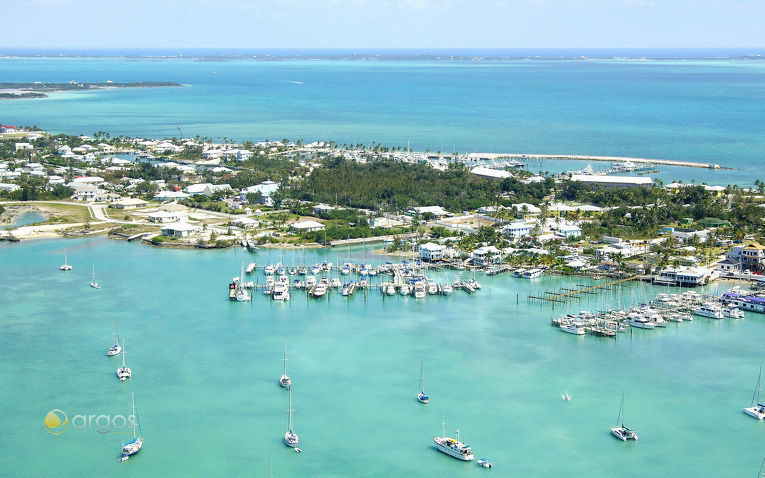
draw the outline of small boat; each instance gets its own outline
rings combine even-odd
[[[453,286],[448,283],[446,283],[442,285],[441,289],[441,293],[444,295],[448,295],[452,294],[453,290]]]
[[[287,429],[284,436],[284,441],[286,445],[296,449],[297,452],[299,449],[295,448],[299,445],[299,438],[297,434],[293,431],[292,412],[294,411],[292,408],[291,387],[289,390],[289,409],[287,410],[288,416],[288,424]]]
[[[760,370],[757,382],[752,399],[751,406],[747,408],[744,408],[744,413],[757,419],[761,420],[765,419],[765,404],[760,403],[761,381],[762,372],[762,368],[760,366]]]
[[[484,458],[477,460],[477,465],[482,467],[485,468],[492,468],[493,466],[491,462]]]
[[[314,265],[311,269],[311,273],[315,275],[319,273],[321,270],[322,269],[318,266],[320,265]]]
[[[346,297],[350,295],[351,285],[349,282],[348,284],[344,284],[342,288],[342,293],[341,291],[342,296]]]
[[[295,275],[297,271],[296,268],[292,267],[288,270],[289,275]]]
[[[445,429],[445,421],[442,421],[442,436],[433,437],[438,450],[448,455],[463,461],[471,461],[475,458],[470,446],[460,441],[458,428],[455,438],[446,436]]]
[[[65,260],[63,265],[61,265],[59,269],[62,271],[68,271],[72,270],[72,266],[68,264],[66,250],[65,251]]]
[[[283,266],[279,266],[276,270],[275,274],[276,273],[278,275],[284,275],[286,274],[286,270]]]
[[[327,285],[323,282],[319,282],[315,287],[313,291],[313,296],[317,298],[319,298],[325,295],[327,291]]]
[[[275,269],[274,265],[270,264],[269,264],[265,266],[264,270],[264,274],[267,275],[272,275],[274,274],[276,269]]]
[[[126,351],[124,343],[124,339],[123,338],[122,348],[122,352],[121,352],[123,360],[122,361],[122,366],[118,368],[116,373],[120,381],[124,381],[128,379],[128,378],[132,378],[132,370],[126,366],[125,361],[125,357]]]
[[[399,290],[399,293],[404,296],[406,296],[410,294],[410,289],[408,285],[403,283]]]
[[[532,268],[534,269],[530,269],[523,272],[521,277],[525,279],[533,279],[541,277],[542,274],[542,270],[537,268]]]
[[[291,299],[290,295],[288,285],[286,285],[282,282],[278,282],[273,286],[272,295],[272,299],[280,301],[287,301]]]
[[[307,268],[304,266],[300,268],[298,272],[299,275],[307,275]]]
[[[292,383],[290,378],[287,374],[287,341],[285,337],[284,345],[283,368],[283,374],[280,379],[280,385],[285,388],[290,389]]]
[[[116,321],[114,325],[115,327],[114,335],[115,341],[115,342],[107,351],[107,356],[114,356],[119,354],[122,350],[122,348],[119,342],[119,338],[117,326]]]
[[[628,321],[629,325],[633,327],[651,330],[655,329],[655,324],[651,323],[647,318],[639,314],[635,313],[628,314]]]
[[[629,440],[633,440],[637,441],[638,437],[637,433],[633,430],[624,426],[623,423],[624,397],[624,393],[623,393],[616,427],[611,428],[611,431],[614,436],[625,442]]]
[[[414,286],[414,295],[416,299],[424,299],[426,295],[426,287],[424,283],[422,282],[417,282]]]
[[[390,284],[388,284],[385,289],[385,293],[389,296],[395,295],[396,292],[395,287],[392,283]]]
[[[421,368],[419,388],[418,397],[418,401],[425,404],[429,403],[430,399],[426,393],[424,389],[425,378],[424,377],[424,364],[425,363],[421,362]]]
[[[737,308],[733,307],[727,307],[723,309],[724,316],[731,318],[738,319],[744,318],[745,317],[745,313],[741,310]]]
[[[123,445],[120,461],[126,461],[132,456],[136,454],[141,450],[143,443],[142,433],[140,429],[140,422],[136,410],[134,398],[134,392],[131,392],[132,404],[132,417],[133,439]],[[137,436],[136,432],[136,427],[138,427],[139,432]]]
[[[95,277],[94,265],[93,264],[92,273],[92,280],[90,284],[91,287],[96,289],[100,289],[100,285],[96,282]]]
[[[368,270],[368,273],[370,277],[374,277],[377,275],[377,271],[374,267],[370,267]]]
[[[350,274],[350,265],[346,263],[342,266],[341,271],[340,271],[342,275],[346,275]]]
[[[482,287],[480,283],[474,278],[473,278],[468,281],[468,285],[474,289],[476,290],[480,290]]]
[[[436,283],[431,281],[427,283],[427,293],[430,295],[434,295],[438,293],[438,287]]]
[[[577,323],[571,322],[569,323],[560,323],[559,328],[564,332],[576,335],[585,335],[585,329],[583,325]]]
[[[570,395],[566,392],[564,392],[561,396],[562,400],[567,401],[571,401],[571,399]]]

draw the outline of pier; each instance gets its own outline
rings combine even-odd
[[[619,162],[646,163],[657,165],[661,165],[687,167],[711,169],[726,169],[731,170],[735,168],[725,167],[715,163],[707,163],[684,161],[661,159],[608,156],[575,155],[559,154],[535,154],[505,153],[470,153],[467,157],[477,159],[488,159],[493,160],[507,158],[521,160],[567,160],[590,161]]]
[[[613,286],[636,280],[640,277],[636,275],[626,278],[589,286],[578,284],[580,288],[576,289],[562,288],[555,292],[546,291],[543,296],[528,295],[528,300],[538,300],[544,302],[551,302],[564,303],[569,300],[575,298],[580,298],[582,294],[589,295],[595,294],[599,291],[606,290],[610,290]]]

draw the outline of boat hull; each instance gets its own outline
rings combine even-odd
[[[763,407],[757,406],[759,407],[752,407],[744,408],[743,411],[748,415],[759,420],[761,420],[765,419],[765,410]]]
[[[462,461],[470,461],[474,460],[474,455],[470,452],[466,453],[462,453],[457,449],[455,449],[445,444],[450,439],[441,437],[434,437],[434,441],[438,450],[443,453]]]

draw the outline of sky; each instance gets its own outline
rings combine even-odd
[[[16,47],[49,48],[371,48],[724,48],[765,47],[765,0],[267,0],[0,0],[0,50]]]

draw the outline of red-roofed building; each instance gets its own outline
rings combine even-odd
[[[0,133],[8,133],[15,132],[16,130],[15,126],[5,125],[0,124]]]

